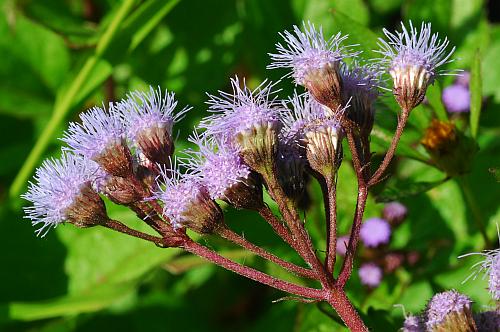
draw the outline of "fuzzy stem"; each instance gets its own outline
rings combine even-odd
[[[325,209],[329,215],[327,217],[327,243],[325,263],[326,269],[328,273],[332,273],[335,265],[336,259],[337,231],[337,220],[336,187],[336,182],[335,175],[330,176],[332,177],[325,178],[327,192],[328,202],[328,209]]]
[[[259,214],[266,220],[273,229],[278,236],[280,237],[295,250],[298,251],[298,247],[289,230],[286,226],[282,224],[281,220],[278,219],[267,205],[258,210]]]
[[[217,230],[217,234],[229,241],[230,241],[254,253],[261,257],[270,261],[297,275],[316,280],[318,278],[317,273],[309,269],[298,266],[292,263],[286,261],[280,258],[258,246],[247,240],[227,227],[228,226],[224,225]]]
[[[341,288],[334,287],[330,289],[326,300],[338,314],[347,327],[353,332],[364,332],[368,331],[368,329],[360,317],[358,313],[344,292]]]
[[[342,267],[339,277],[337,281],[337,285],[342,288],[344,287],[351,275],[353,267],[353,262],[359,240],[359,236],[365,207],[368,194],[368,188],[365,182],[363,168],[360,161],[356,147],[353,131],[347,130],[347,137],[358,182],[358,193],[356,207],[350,236],[345,258]]]
[[[306,287],[301,286],[281,280],[249,267],[242,265],[230,260],[207,248],[191,240],[188,240],[181,246],[187,251],[204,258],[213,263],[231,271],[253,280],[277,289],[306,298],[311,299],[324,300],[324,294],[323,290]]]
[[[272,171],[262,172],[261,174],[268,187],[268,191],[273,199],[277,203],[280,210],[297,243],[298,248],[298,252],[306,261],[319,275],[322,285],[327,285],[333,281],[326,272],[322,264],[316,255],[311,240],[292,203],[287,197],[279,183],[274,170]]]
[[[383,174],[389,165],[393,157],[402,134],[409,116],[410,112],[409,110],[405,110],[403,109],[400,116],[399,116],[397,128],[394,135],[388,150],[382,162],[377,170],[370,179],[368,183],[368,187],[372,186],[379,182]]]
[[[109,219],[103,226],[108,228],[119,232],[125,234],[148,241],[155,243],[158,247],[164,247],[165,245],[164,241],[162,238],[150,235],[130,228],[124,224],[118,221]]]

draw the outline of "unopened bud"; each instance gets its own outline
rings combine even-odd
[[[140,183],[132,181],[130,178],[125,178],[113,176],[107,176],[102,182],[99,189],[101,193],[105,195],[112,201],[117,204],[124,205],[129,205],[144,199],[146,195],[144,191],[141,187]]]
[[[342,135],[341,130],[336,121],[332,120],[327,120],[320,123],[311,125],[310,127],[305,130],[306,156],[312,169],[324,176],[329,176],[336,172],[341,163],[342,157],[342,147],[341,143],[342,139]]]
[[[240,182],[234,184],[226,189],[222,199],[233,206],[238,209],[243,209],[258,210],[264,206],[263,197],[262,184],[259,177],[256,173],[252,172],[248,177],[244,179],[240,179]]]
[[[237,140],[240,147],[240,153],[245,163],[254,170],[260,173],[272,168],[275,158],[278,138],[277,137],[279,128],[277,123],[270,122],[259,124],[237,134]]]

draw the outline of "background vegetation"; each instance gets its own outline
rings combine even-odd
[[[283,301],[274,303],[282,294],[185,255],[99,228],[81,230],[69,225],[60,226],[43,239],[35,237],[31,224],[23,218],[20,196],[33,170],[44,158],[59,153],[61,131],[86,108],[123,97],[130,89],[146,89],[149,84],[175,91],[181,103],[195,106],[179,127],[178,149],[183,148],[186,135],[205,113],[205,93],[227,88],[230,76],[236,73],[246,76],[252,86],[268,77],[276,80],[285,72],[265,70],[279,33],[306,19],[323,26],[327,35],[341,31],[349,34],[350,43],[359,43],[369,57],[383,26],[394,30],[401,20],[429,21],[457,46],[456,61],[450,67],[471,70],[482,84],[471,87],[477,102],[470,119],[468,114],[450,119],[480,145],[469,175],[444,181],[447,175],[424,162],[429,159],[419,141],[432,118],[448,119],[440,98],[441,88],[452,83],[452,77],[430,88],[427,103],[414,111],[397,155],[401,157],[391,171],[397,175],[387,183],[378,187],[370,198],[365,217],[378,216],[384,205],[374,200],[397,198],[409,207],[409,217],[393,236],[391,248],[419,251],[421,258],[414,268],[400,268],[372,292],[362,287],[356,275],[348,286],[350,296],[376,330],[391,331],[401,326],[403,312],[393,304],[403,304],[407,311],[420,311],[434,292],[454,288],[471,296],[479,306],[490,304],[484,279],[462,283],[475,259],[457,260],[459,254],[483,249],[485,244],[476,225],[478,220],[485,224],[491,242],[496,243],[495,223],[500,223],[499,197],[500,133],[500,34],[498,1],[480,0],[193,0],[102,1],[84,0],[2,0],[0,8],[0,329],[8,331],[105,331],[109,330],[140,331],[330,331],[337,324],[320,305]],[[227,210],[227,221],[236,229],[245,231],[245,236],[287,257],[288,252],[255,213]],[[389,94],[377,107],[377,124],[373,136],[374,151],[383,153],[395,123],[397,107]],[[348,229],[355,202],[355,178],[346,160],[340,171],[339,214],[342,233]],[[306,212],[310,231],[318,245],[324,241],[322,204],[316,183],[311,182],[310,194],[312,202]],[[214,238],[202,240],[237,259],[276,274],[283,272]],[[130,212],[110,205],[110,214],[135,226],[142,227]],[[294,88],[290,82],[283,82],[284,96]]]

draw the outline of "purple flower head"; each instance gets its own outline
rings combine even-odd
[[[408,30],[401,21],[402,32],[391,33],[386,29],[382,30],[389,41],[379,38],[379,46],[381,50],[375,51],[385,56],[380,62],[389,67],[389,71],[393,77],[407,68],[414,68],[415,74],[417,70],[421,69],[425,70],[425,74],[428,84],[432,84],[437,74],[445,74],[450,72],[445,71],[437,72],[436,69],[441,66],[452,61],[450,58],[456,48],[452,48],[451,52],[446,52],[449,41],[446,37],[440,41],[438,33],[431,34],[431,23],[422,23],[420,30],[419,32],[410,20]]]
[[[371,263],[366,263],[361,266],[358,271],[360,279],[362,284],[371,287],[377,287],[380,283],[382,279],[383,273],[381,268],[375,264]]]
[[[405,318],[403,326],[403,332],[424,332],[425,330],[422,321],[421,317],[412,315],[410,314]]]
[[[485,250],[481,252],[477,253],[469,253],[458,257],[461,258],[473,255],[481,255],[485,259],[473,265],[471,268],[475,270],[464,282],[471,278],[476,279],[479,274],[484,273],[484,276],[488,276],[488,288],[491,295],[494,300],[500,301],[500,249],[496,249],[492,250]],[[500,241],[500,231],[499,233],[499,243]]]
[[[33,203],[33,205],[25,208],[26,218],[31,220],[33,225],[43,224],[36,232],[38,236],[45,236],[51,227],[55,227],[68,219],[68,209],[74,204],[76,199],[81,193],[82,187],[92,185],[98,173],[98,166],[93,161],[68,153],[63,153],[60,159],[46,159],[36,171],[34,178],[34,182],[30,182],[28,191],[20,197]]]
[[[182,161],[184,166],[188,168],[190,171],[199,175],[202,183],[207,189],[212,199],[227,199],[226,194],[228,189],[240,183],[246,183],[251,173],[250,168],[244,164],[242,159],[237,149],[232,145],[216,139],[209,139],[205,136],[200,138],[196,133],[189,140],[198,146],[198,151],[191,150],[186,153],[191,157]]]
[[[119,145],[125,137],[125,129],[121,121],[116,105],[110,103],[108,112],[99,107],[95,107],[80,115],[81,123],[71,122],[62,140],[69,145],[69,148],[62,148],[84,156],[90,159],[95,159],[108,147],[114,145]]]
[[[454,290],[439,293],[433,296],[427,305],[425,315],[426,321],[425,323],[428,330],[433,330],[433,327],[442,323],[449,314],[453,312],[460,313],[466,310],[470,310],[472,301],[465,295],[461,294]]]
[[[310,22],[307,23],[303,22],[304,33],[298,26],[293,26],[293,32],[286,31],[280,34],[286,44],[276,43],[278,53],[274,54],[269,54],[273,62],[267,67],[268,69],[279,68],[291,68],[293,77],[296,83],[300,85],[306,85],[307,76],[312,72],[337,63],[344,58],[355,56],[360,52],[352,52],[349,47],[340,45],[347,39],[347,35],[343,36],[339,33],[326,40],[323,34],[322,28],[316,29],[314,25]]]
[[[349,65],[343,62],[340,67],[341,74],[343,81],[346,97],[345,99],[359,95],[366,99],[371,103],[381,94],[379,88],[383,88],[382,71],[380,67],[377,63],[363,63],[355,60]]]
[[[388,244],[390,239],[391,233],[390,225],[386,220],[379,218],[370,218],[363,223],[361,227],[360,233],[360,237],[366,247],[376,247],[384,244]]]
[[[283,110],[281,118],[283,126],[280,134],[280,138],[282,141],[291,143],[293,142],[297,143],[305,137],[305,130],[307,126],[314,122],[318,122],[322,120],[326,120],[328,112],[325,107],[310,96],[310,94],[306,93],[299,95],[295,90],[293,97],[283,102]]]
[[[445,106],[448,112],[453,113],[458,113],[469,112],[470,108],[470,100],[471,96],[468,87],[460,84],[454,84],[445,88],[442,93],[442,99]]]
[[[345,235],[338,238],[336,244],[336,253],[342,256],[345,256],[350,237],[349,235]]]
[[[405,205],[404,205],[399,202],[391,202],[386,204],[385,205],[382,214],[384,219],[388,221],[389,223],[393,225],[397,225],[401,223],[406,217],[408,212],[408,210]]]
[[[155,127],[165,128],[166,132],[171,136],[172,134],[173,125],[182,119],[191,108],[186,107],[178,112],[174,112],[178,103],[175,99],[175,93],[165,90],[164,94],[159,86],[156,90],[150,86],[149,92],[135,91],[128,94],[126,99],[119,104],[123,120],[126,126],[128,136],[132,141],[136,141],[138,134]]]
[[[219,90],[219,96],[209,95],[209,112],[217,113],[204,119],[201,123],[200,127],[206,129],[206,134],[213,136],[223,136],[228,137],[231,141],[235,139],[236,135],[257,127],[264,125],[276,126],[279,122],[279,112],[275,107],[275,97],[271,96],[277,91],[273,91],[274,84],[265,82],[253,90],[249,90],[244,80],[242,88],[238,76],[231,79],[232,93],[227,93]]]
[[[222,213],[219,207],[211,199],[207,189],[203,184],[198,174],[189,173],[181,174],[177,168],[176,162],[174,160],[173,167],[169,169],[160,167],[161,171],[157,179],[157,189],[153,193],[152,199],[156,199],[163,203],[163,212],[169,219],[174,229],[188,227],[200,233],[211,233],[216,225],[222,220]]]

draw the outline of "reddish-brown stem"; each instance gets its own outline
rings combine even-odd
[[[399,116],[396,130],[388,150],[385,155],[383,160],[376,172],[372,176],[368,183],[368,187],[372,186],[379,182],[382,176],[389,165],[393,157],[402,134],[408,118],[411,111],[403,109],[400,116]]]
[[[280,237],[295,250],[298,251],[298,247],[291,234],[288,228],[278,219],[267,205],[258,210],[259,214],[266,220],[273,229],[278,236]]]
[[[337,217],[336,194],[336,182],[335,175],[330,176],[332,177],[325,178],[327,193],[325,193],[328,198],[328,209],[325,209],[329,215],[327,218],[327,225],[328,223],[327,232],[327,241],[326,256],[325,261],[326,271],[331,274],[334,268],[336,260],[337,230]]]
[[[295,274],[304,277],[317,280],[318,276],[316,272],[309,269],[298,266],[292,263],[286,261],[280,258],[258,246],[247,240],[224,225],[218,229],[217,228],[217,233],[222,237],[256,254],[261,257],[270,261]]]
[[[306,287],[301,286],[281,280],[249,267],[237,263],[224,257],[213,251],[191,240],[187,240],[182,246],[185,250],[190,252],[226,269],[258,282],[289,293],[306,298],[320,300],[325,299],[323,290]]]
[[[326,285],[333,282],[333,279],[326,272],[323,265],[319,260],[314,251],[314,248],[305,228],[292,202],[287,197],[280,185],[274,171],[262,173],[263,178],[267,185],[269,193],[278,206],[283,216],[297,243],[298,252],[306,261],[310,267],[318,273],[322,285]]]
[[[356,207],[348,245],[343,264],[337,282],[338,287],[343,288],[347,282],[351,275],[353,267],[353,262],[359,240],[359,235],[368,193],[368,189],[364,178],[363,165],[361,165],[355,142],[353,131],[347,130],[347,138],[351,152],[353,164],[357,176],[358,184],[358,193]]]
[[[162,247],[165,245],[163,239],[159,237],[153,236],[130,228],[124,224],[118,221],[114,220],[108,220],[103,226],[116,231],[138,238],[155,243],[158,246]]]
[[[327,301],[338,314],[348,328],[353,332],[364,332],[368,331],[368,329],[360,317],[358,313],[352,304],[347,297],[342,288],[332,287],[329,291],[327,295]]]

